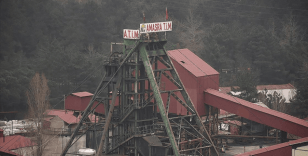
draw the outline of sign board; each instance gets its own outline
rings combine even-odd
[[[123,29],[123,38],[126,39],[139,39],[139,30],[125,29]]]
[[[172,21],[167,21],[165,22],[148,23],[144,23],[140,24],[140,33],[144,33],[159,32],[172,31]]]

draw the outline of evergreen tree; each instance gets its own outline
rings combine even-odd
[[[259,79],[258,78],[258,73],[256,72],[254,72],[249,69],[241,69],[236,75],[235,77],[234,84],[235,87],[232,87],[231,90],[236,92],[240,92],[240,94],[236,96],[247,101],[253,102],[253,103],[258,101],[257,98],[258,96],[256,87],[258,83]]]
[[[298,80],[296,83],[296,87],[297,89],[295,99],[293,103],[294,106],[292,110],[292,114],[301,118],[307,117],[308,115],[308,64],[306,61],[305,64],[304,62],[300,71],[299,70],[299,75]]]

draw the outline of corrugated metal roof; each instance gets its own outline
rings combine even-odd
[[[252,151],[236,155],[237,156],[251,156],[259,154],[268,152],[279,149],[280,148],[281,148],[297,144],[305,142],[308,142],[308,137],[304,138],[303,138],[296,140],[287,142],[275,145],[267,147]]]
[[[57,116],[67,123],[70,124],[78,123],[79,121],[79,119],[74,116],[73,113],[74,113],[73,111],[57,110],[48,110],[47,113],[48,115]]]
[[[258,91],[259,90],[265,90],[265,89],[269,90],[273,90],[288,89],[295,89],[295,87],[291,84],[290,83],[288,84],[274,85],[259,85],[256,87]]]
[[[168,51],[168,55],[173,59],[176,61],[186,69],[197,77],[199,77],[209,75],[214,75],[219,74],[216,70],[209,65],[188,49],[178,49],[174,50]]]
[[[1,138],[0,141],[0,146],[2,150],[7,151],[11,150],[25,147],[34,146],[37,144],[33,142],[32,143],[31,139],[25,137],[20,135],[15,135],[13,136],[5,136],[5,139]]]
[[[216,90],[212,89],[208,89],[204,91],[206,92],[213,95],[220,97],[238,104],[243,105],[246,107],[257,110],[264,113],[270,114],[272,115],[294,123],[308,127],[308,123],[303,120],[277,111],[253,104],[252,103],[236,97],[226,94],[220,92]]]
[[[73,93],[71,94],[79,97],[86,97],[91,96],[94,94],[87,92],[76,92],[78,93]]]
[[[57,110],[53,109],[55,110],[50,110],[46,111],[47,113],[47,115],[57,116],[67,123],[70,124],[74,124],[79,122],[81,117],[77,117],[73,115],[74,112],[73,111]],[[95,122],[95,116],[93,116],[89,115],[89,119],[90,117],[91,122]],[[98,120],[98,116],[96,120],[97,122]]]

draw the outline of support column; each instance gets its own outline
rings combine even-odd
[[[134,96],[134,103],[137,107],[138,109],[140,102],[139,104],[138,97],[138,86],[139,88],[138,83],[139,71],[138,67],[139,57],[139,52],[135,53],[135,65],[136,63],[135,68],[135,74],[134,91],[135,95]],[[134,126],[135,130],[135,134],[136,134],[138,125],[137,121],[138,119],[138,112],[136,109],[134,113],[135,117]],[[138,156],[137,145],[137,139],[135,136],[134,141],[134,155],[137,156]]]
[[[168,118],[166,115],[165,107],[164,106],[160,92],[152,69],[152,65],[150,63],[147,52],[146,48],[146,44],[145,43],[141,45],[140,50],[140,55],[142,58],[143,63],[148,77],[153,90],[154,96],[157,104],[159,108],[162,119],[163,119],[164,125],[166,129],[167,134],[175,155],[178,156],[179,156],[179,153],[171,126]]]

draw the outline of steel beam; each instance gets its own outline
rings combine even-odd
[[[85,110],[78,124],[74,130],[68,142],[63,150],[61,154],[61,156],[65,156],[71,145],[78,132],[81,127],[83,122],[87,117],[87,116],[91,109],[95,101],[97,95],[102,88],[101,87],[104,81],[106,74],[105,75],[102,79],[100,83],[98,88],[96,89],[95,93],[92,98],[89,104]],[[105,86],[106,88],[106,85]]]
[[[101,156],[102,154],[104,142],[106,136],[107,130],[108,132],[110,122],[112,117],[115,103],[118,91],[120,87],[122,74],[121,73],[123,72],[119,72],[118,77],[115,88],[114,89],[112,95],[112,99],[108,114],[107,118],[106,118],[103,132],[99,147],[98,152],[97,150],[96,156]]]
[[[153,90],[154,96],[157,104],[159,108],[160,114],[163,120],[165,128],[175,155],[178,156],[180,155],[178,149],[171,126],[167,115],[165,109],[159,89],[159,87],[156,82],[153,70],[147,53],[146,46],[148,44],[143,43],[140,47],[140,55],[142,59],[145,69],[146,72],[150,82],[151,86]]]
[[[308,123],[303,120],[283,113],[270,109],[258,106],[250,102],[225,94],[213,89],[206,89],[205,94],[204,103],[229,112],[233,113],[250,120],[273,127],[298,136],[303,137],[308,137]]]

